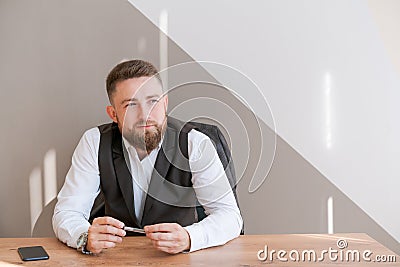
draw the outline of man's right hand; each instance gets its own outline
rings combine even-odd
[[[124,227],[124,223],[118,220],[111,217],[99,217],[94,219],[92,224],[88,230],[88,239],[86,249],[91,252],[96,254],[101,252],[104,248],[111,248],[116,246],[116,243],[122,243],[122,238],[127,234],[122,228]]]

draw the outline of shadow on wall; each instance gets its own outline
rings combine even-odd
[[[55,234],[52,227],[52,218],[57,199],[55,198],[47,204],[43,209],[34,226],[32,232],[32,237],[55,237]]]
[[[53,201],[56,196],[57,192],[57,183],[56,160],[56,153],[55,149],[50,149],[45,155],[43,165],[43,176],[40,168],[36,167],[31,173],[29,178],[30,206],[31,228],[32,235],[33,235],[33,231],[39,217],[42,212],[44,206],[48,206],[49,203]],[[44,194],[44,203],[42,197]],[[42,192],[42,188],[44,188],[44,192]]]

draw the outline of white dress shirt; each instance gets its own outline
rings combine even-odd
[[[191,130],[188,135],[188,144],[189,164],[192,174],[192,181],[196,196],[208,216],[200,222],[184,227],[189,234],[191,241],[190,252],[209,247],[221,245],[238,236],[242,228],[242,218],[231,189],[222,164],[212,143],[208,136],[196,130]],[[100,179],[98,161],[98,154],[100,139],[100,130],[96,127],[85,132],[76,148],[72,157],[72,163],[64,184],[58,195],[53,217],[53,228],[56,235],[61,241],[72,247],[76,247],[77,240],[81,233],[87,231],[90,225],[88,221],[93,203],[100,191]],[[141,218],[146,194],[142,192],[147,190],[160,146],[140,161],[135,150],[124,138],[124,144],[129,156],[129,161],[133,182],[135,213],[136,218]]]

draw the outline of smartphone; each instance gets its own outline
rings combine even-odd
[[[27,261],[44,260],[49,259],[49,256],[42,246],[33,246],[31,247],[22,247],[18,248],[18,252],[20,256],[23,261]]]

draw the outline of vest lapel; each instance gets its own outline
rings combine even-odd
[[[113,131],[118,131],[118,133],[114,132],[113,147],[112,146],[113,154],[113,158],[115,169],[115,171],[119,186],[128,209],[131,217],[134,223],[140,227],[136,219],[134,205],[133,185],[132,181],[132,177],[130,172],[127,166],[127,162],[125,160],[121,134],[120,134],[118,129]]]

